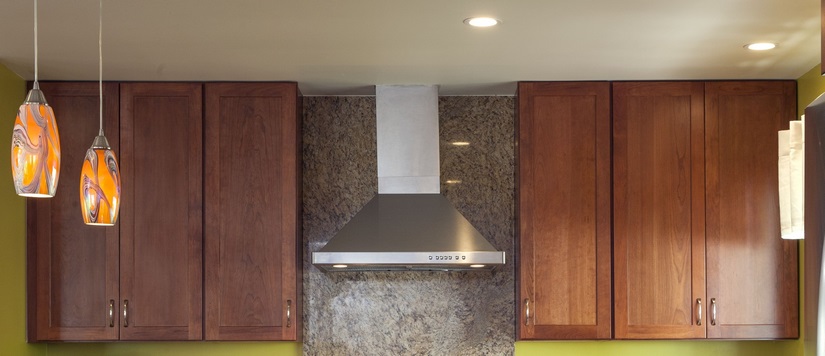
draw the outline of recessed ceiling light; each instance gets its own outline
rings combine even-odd
[[[743,46],[747,49],[755,51],[760,51],[773,49],[777,47],[776,43],[762,42],[760,43],[753,43]]]
[[[466,24],[475,27],[489,27],[494,26],[500,23],[500,21],[494,18],[488,17],[471,17],[473,18],[468,18],[463,21]]]
[[[482,264],[481,264],[473,264],[469,266],[472,268],[482,268],[486,266]]]
[[[448,184],[459,184],[463,182],[460,180],[454,179],[452,180],[446,180],[445,183]]]
[[[456,146],[466,146],[470,145],[470,142],[462,141],[455,141],[450,143],[453,145]]]
[[[334,268],[346,268],[349,266],[345,264],[335,264],[331,266]]]

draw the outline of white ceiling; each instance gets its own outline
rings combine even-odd
[[[516,80],[649,80],[672,79],[796,79],[820,62],[820,0],[335,0],[105,0],[104,5],[104,79],[132,81],[297,81],[304,95],[372,94],[374,84],[440,84],[442,95],[514,95]],[[98,0],[39,0],[39,80],[97,80]],[[0,0],[0,63],[26,79],[33,80],[33,0]],[[504,22],[497,28],[474,29],[462,23],[463,18],[482,15],[497,17]],[[743,44],[759,41],[779,42],[778,49],[768,52],[744,51]]]

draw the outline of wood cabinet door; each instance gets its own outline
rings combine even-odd
[[[706,84],[706,128],[707,188],[707,294],[711,315],[715,311],[716,318],[708,323],[708,338],[798,338],[798,288],[797,241],[781,240],[778,208],[777,131],[786,128],[796,114],[796,83],[789,81],[748,82],[710,82]]]
[[[205,267],[206,277],[206,340],[297,340],[301,328],[300,245],[300,103],[296,83],[215,83],[205,85],[206,103],[205,165],[206,203]]]
[[[544,83],[518,83],[518,154],[518,231],[519,235],[518,294],[518,339],[610,339],[611,330],[610,131],[610,88],[608,82]]]
[[[708,303],[705,299],[704,260],[704,162],[703,139],[704,119],[703,84],[699,82],[618,82],[613,84],[614,234],[614,285],[615,335],[616,339],[705,338],[705,322],[700,323],[699,317],[705,318]],[[699,309],[700,299],[704,310]]]
[[[85,226],[81,213],[79,188],[80,172],[86,152],[99,131],[99,83],[66,83],[39,83],[47,100],[54,110],[61,141],[61,167],[56,195],[49,199],[27,199],[28,271],[28,341],[114,340],[118,338],[117,322],[118,280],[118,227]],[[118,152],[118,84],[104,83],[104,107],[105,133],[114,151]]]
[[[121,164],[123,200],[121,216],[121,340],[202,340],[202,84],[182,83],[121,83]]]

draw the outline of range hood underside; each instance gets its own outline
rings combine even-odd
[[[313,264],[327,271],[411,271],[424,270],[435,271],[492,269],[504,263],[504,256],[502,252],[494,251],[481,252],[477,251],[469,252],[455,251],[449,252],[442,251],[438,252],[348,252],[331,253],[317,252],[313,254]],[[345,265],[345,268],[335,267]]]
[[[358,270],[385,271],[436,270],[467,270],[490,269],[505,263],[505,253],[497,250],[440,194],[378,194],[320,251],[312,253],[312,264],[327,271]],[[346,265],[346,268],[334,268],[335,265]]]

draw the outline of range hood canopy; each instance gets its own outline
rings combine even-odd
[[[503,263],[503,252],[496,251],[462,215],[440,194],[378,194],[320,251],[313,254],[313,263],[320,268],[339,270],[445,270],[490,268]],[[346,265],[346,268],[335,268],[336,265]]]
[[[378,194],[320,250],[312,253],[312,263],[322,270],[331,271],[489,270],[505,263],[505,252],[497,251],[440,193],[439,143],[438,128],[438,94],[436,86],[376,86],[378,173]]]

